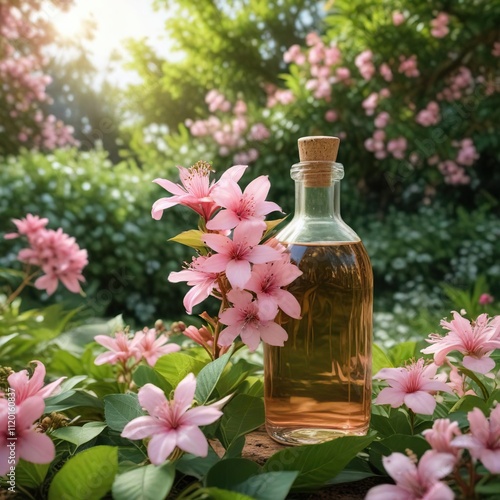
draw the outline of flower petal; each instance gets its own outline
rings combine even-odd
[[[418,465],[418,472],[421,483],[426,484],[424,483],[431,484],[436,482],[449,474],[453,469],[456,461],[456,457],[449,453],[438,453],[432,450],[427,451],[421,458]]]
[[[413,482],[417,475],[417,469],[415,465],[408,456],[398,452],[395,452],[390,455],[383,458],[383,465],[388,474],[400,485],[405,487],[409,486],[410,490]]]
[[[227,278],[231,285],[235,288],[244,288],[246,284],[250,278],[251,274],[251,268],[250,263],[246,260],[231,260],[227,263],[226,270],[226,274]]]
[[[296,319],[301,319],[301,308],[300,304],[296,298],[289,292],[285,290],[276,290],[275,293],[279,308],[289,316]]]
[[[264,342],[270,345],[277,346],[283,346],[285,341],[288,339],[288,335],[286,331],[278,324],[272,321],[270,321],[261,325],[260,330],[260,336]]]
[[[206,457],[208,453],[208,443],[206,438],[202,431],[197,426],[180,426],[177,431],[177,446],[184,451],[200,457]]]
[[[181,425],[193,426],[208,425],[216,421],[221,417],[223,413],[218,409],[205,406],[200,406],[188,410],[181,418]]]
[[[489,436],[489,424],[485,416],[482,411],[478,408],[474,408],[472,411],[468,412],[468,418],[470,426],[470,430],[473,436],[480,442],[484,445],[488,444]]]
[[[30,396],[21,403],[16,406],[16,428],[21,431],[24,429],[30,429],[33,423],[41,417],[45,408],[44,400],[38,396]]]
[[[404,398],[404,402],[406,406],[416,413],[430,415],[432,415],[436,406],[436,401],[433,396],[426,392],[422,391],[417,391],[413,393],[406,394]]]
[[[438,482],[431,486],[430,488],[422,498],[421,496],[421,500],[455,500],[455,495],[453,491],[448,485],[442,482]]]
[[[241,340],[247,345],[250,352],[252,352],[256,350],[260,343],[261,338],[260,335],[260,329],[255,328],[251,325],[247,325],[246,327],[241,329],[240,334]]]
[[[239,330],[237,327],[233,326],[228,326],[228,327],[222,330],[219,336],[218,341],[218,345],[221,346],[230,346],[233,342],[238,336],[239,334]]]
[[[150,416],[142,416],[132,420],[126,425],[122,431],[121,436],[129,439],[136,440],[144,439],[144,438],[152,436],[159,433],[165,432],[166,428],[158,419]]]
[[[233,242],[227,237],[220,234],[216,234],[210,233],[208,234],[204,234],[202,238],[203,242],[212,249],[221,254],[229,254],[233,248]]]
[[[246,254],[246,258],[251,262],[256,264],[269,262],[272,261],[276,261],[281,259],[281,253],[277,250],[267,245],[259,245],[254,247]]]
[[[375,401],[375,404],[390,404],[394,408],[402,406],[404,402],[404,398],[406,394],[405,392],[391,387],[389,387],[382,389]]]
[[[481,452],[479,458],[485,467],[490,473],[495,474],[500,474],[500,448],[494,450],[486,449]]]
[[[409,494],[408,490],[398,487],[400,486],[389,484],[384,484],[373,487],[369,490],[364,500],[399,500],[408,499]]]
[[[182,414],[186,412],[188,408],[190,408],[193,402],[195,390],[196,390],[196,379],[193,373],[189,373],[177,386],[174,392],[174,397],[176,412],[177,416],[180,418]]]
[[[234,228],[240,221],[240,218],[233,211],[229,210],[222,210],[211,219],[211,220],[207,222],[206,227],[210,230],[226,230]]]
[[[148,445],[148,456],[152,464],[156,465],[160,465],[165,462],[176,446],[177,442],[177,430],[171,430],[153,436]]]
[[[139,402],[142,408],[144,408],[150,415],[155,416],[157,413],[157,408],[167,403],[167,400],[163,391],[159,388],[153,384],[147,382],[143,387],[139,389],[138,396]]]
[[[491,358],[489,356],[485,356],[478,358],[471,356],[465,356],[463,359],[463,363],[464,367],[470,370],[478,373],[485,374],[489,372],[495,368],[495,361]]]
[[[35,430],[31,430],[22,434],[22,438],[18,439],[17,446],[17,452],[22,459],[37,464],[43,464],[50,463],[55,457],[55,446],[51,439],[45,434],[36,432]]]

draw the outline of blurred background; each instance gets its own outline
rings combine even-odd
[[[150,219],[151,204],[166,193],[151,180],[160,177],[178,181],[177,164],[187,167],[201,159],[212,162],[218,175],[234,164],[250,164],[245,180],[268,174],[272,185],[271,197],[289,214],[293,209],[294,186],[288,171],[298,158],[296,140],[303,135],[338,135],[342,141],[339,158],[345,169],[341,200],[343,219],[359,233],[372,259],[375,278],[376,339],[387,344],[428,333],[451,308],[465,308],[471,315],[499,310],[500,284],[500,0],[333,0],[322,2],[310,0],[86,0],[0,0],[0,235],[14,229],[10,220],[30,213],[49,218],[51,228],[61,227],[89,251],[84,297],[74,297],[60,289],[51,299],[38,291],[25,299],[22,307],[64,301],[69,307],[82,306],[81,316],[109,317],[122,313],[126,322],[137,326],[152,325],[156,319],[183,320],[182,298],[188,287],[167,282],[167,276],[191,256],[187,250],[167,240],[196,222],[183,208],[167,210],[160,222]],[[20,242],[0,238],[0,267],[15,267]]]

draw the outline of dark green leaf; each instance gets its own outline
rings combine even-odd
[[[200,494],[202,492],[209,496],[203,497],[204,498],[208,498],[211,500],[256,500],[256,499],[243,494],[214,487],[209,488],[204,488],[200,490]]]
[[[47,474],[50,464],[36,464],[29,462],[27,462],[21,459],[15,469],[15,482],[21,486],[29,488],[35,488],[42,484]]]
[[[198,457],[188,454],[183,455],[180,459],[175,462],[176,469],[182,473],[200,479],[206,475],[213,465],[217,463],[220,459],[213,449],[209,447],[208,453],[207,457]]]
[[[234,348],[231,348],[229,351],[219,358],[207,364],[199,373],[197,377],[197,382],[195,396],[195,400],[202,405],[208,401],[220,378],[233,352]]]
[[[132,420],[145,414],[144,413],[138,400],[137,395],[133,394],[117,394],[104,397],[105,417],[107,425],[112,429],[116,431],[121,432],[126,425],[128,423]]]
[[[268,472],[252,476],[234,487],[233,490],[260,500],[285,500],[298,474],[296,471],[283,471],[281,472]]]
[[[315,445],[310,445],[286,449],[275,454],[267,461],[263,468],[264,472],[286,471],[299,471],[299,474],[293,485],[293,489],[303,489],[320,487],[337,475],[354,457],[375,439],[375,435],[357,437],[353,436],[343,437],[327,442]]]
[[[395,434],[411,434],[411,427],[408,418],[404,412],[392,408],[388,417],[377,414],[372,414],[371,419],[370,428],[378,433],[380,436],[385,437]]]
[[[79,389],[73,389],[48,398],[46,400],[45,413],[58,412],[77,407],[88,407],[102,409],[103,405],[102,401],[89,393]]]
[[[210,487],[212,486],[224,489],[232,490],[234,486],[255,475],[260,472],[260,466],[253,461],[241,458],[234,458],[230,459],[225,459],[218,462],[209,470],[206,479],[206,485]]]

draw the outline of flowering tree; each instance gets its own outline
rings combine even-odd
[[[38,148],[48,150],[74,143],[71,128],[66,126],[52,115],[44,115],[43,105],[52,102],[45,90],[52,80],[45,72],[48,62],[45,48],[54,41],[55,34],[51,22],[51,18],[71,6],[72,0],[59,0],[52,2],[15,0],[0,3],[0,79],[3,83],[0,87],[0,116],[2,140],[0,144],[0,154],[16,152],[21,146]]]

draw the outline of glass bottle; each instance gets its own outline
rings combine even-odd
[[[368,255],[359,237],[342,219],[340,213],[340,181],[344,175],[343,165],[335,162],[340,140],[335,137],[318,136],[299,138],[299,163],[292,166],[291,175],[295,182],[295,218],[275,237],[286,246],[292,260],[304,273],[287,288],[301,303],[302,319],[292,319],[281,311],[276,321],[288,332],[288,339],[283,347],[264,345],[266,428],[272,438],[282,443],[296,445],[322,442],[344,435],[364,435],[369,427],[371,392],[371,361],[373,282],[372,269]]]

